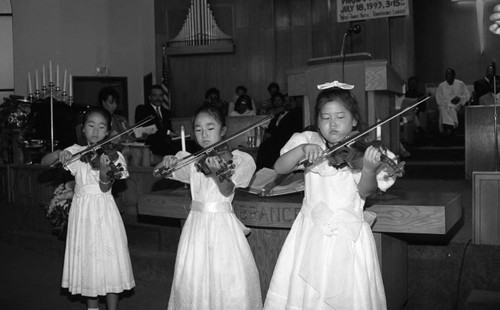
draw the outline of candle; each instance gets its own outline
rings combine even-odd
[[[29,94],[32,94],[32,88],[31,79],[30,72],[28,72],[28,86]]]
[[[35,73],[35,90],[39,90],[39,82],[38,75],[38,71],[36,68]]]
[[[52,63],[50,59],[49,64],[49,83],[53,81],[52,76]]]
[[[45,70],[45,65],[43,65],[42,68],[42,86],[46,86]]]
[[[59,87],[59,65],[57,65],[56,68],[56,86]]]
[[[64,72],[63,85],[63,92],[67,91],[66,90],[66,83],[67,75],[67,71],[66,68]]]
[[[381,130],[382,132],[381,126],[377,126],[376,131],[376,140],[381,141],[382,137]],[[381,120],[377,119],[377,123]]]
[[[181,145],[182,151],[186,152],[185,137],[185,132],[184,125],[181,125]]]
[[[72,76],[70,73],[69,78],[69,96],[72,96],[73,95],[72,82]]]

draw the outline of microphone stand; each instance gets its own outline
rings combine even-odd
[[[493,86],[494,106],[494,124],[495,144],[495,167],[496,171],[498,171],[500,167],[499,166],[499,152],[498,145],[499,147],[498,135],[497,114],[497,106],[498,102],[497,98],[496,77],[496,67],[494,62],[493,65]]]

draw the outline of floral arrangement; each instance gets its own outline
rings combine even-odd
[[[9,163],[13,162],[12,153],[13,143],[19,143],[24,142],[21,140],[28,140],[34,129],[34,117],[30,105],[23,97],[12,95],[10,97],[4,98],[4,102],[0,104],[0,148],[3,152],[0,152],[0,163]],[[13,141],[12,136],[12,132],[15,130],[19,132],[20,141]]]
[[[61,184],[55,189],[53,198],[51,200],[48,206],[46,206],[46,215],[50,220],[54,227],[53,232],[59,236],[60,238],[64,239],[68,222],[68,216],[71,205],[72,200],[74,193],[75,181],[69,181]]]

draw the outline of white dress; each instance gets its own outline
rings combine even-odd
[[[119,293],[125,290],[129,290],[135,286],[127,242],[127,237],[121,216],[110,190],[104,194],[100,189],[98,184],[99,176],[99,171],[91,168],[90,164],[77,160],[66,167],[75,177],[75,192],[69,214],[68,225],[62,282],[62,287],[68,288],[71,293],[91,297],[101,296],[110,293]],[[124,168],[123,178],[128,177],[125,160],[120,152],[119,157],[115,163],[121,163]],[[65,149],[74,154],[86,148],[78,145],[74,145]]]
[[[266,299],[264,310],[316,309],[355,310],[386,309],[386,301],[376,248],[369,222],[373,222],[376,215],[372,212],[363,212],[364,201],[358,193],[357,184],[360,180],[361,173],[348,168],[336,169],[325,162],[305,171],[305,194],[301,211],[295,220],[283,246],[275,268]],[[325,144],[317,132],[306,131],[294,134],[281,151],[282,154],[301,144],[308,143],[318,144],[324,148]],[[379,188],[385,190],[394,183],[394,179],[390,178],[380,169],[377,175]]]
[[[202,309],[223,310],[262,310],[261,292],[258,271],[248,243],[245,237],[244,230],[249,230],[236,218],[231,203],[235,194],[228,197],[222,195],[213,179],[202,174],[191,164],[174,172],[171,178],[190,184],[192,201],[191,209],[183,227],[178,247],[175,268],[168,309],[173,310],[187,309],[192,310]],[[232,151],[235,167],[234,174],[231,178],[236,187],[247,187],[256,168],[252,156],[237,150]],[[189,154],[185,152],[179,152],[176,156],[181,159]]]

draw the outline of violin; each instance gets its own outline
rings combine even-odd
[[[340,169],[347,166],[353,169],[360,170],[362,169],[364,154],[369,145],[379,149],[381,153],[380,158],[382,166],[386,169],[387,173],[391,176],[395,175],[399,177],[402,177],[404,173],[404,168],[405,162],[398,162],[398,157],[396,156],[393,160],[383,153],[387,150],[380,141],[376,140],[368,143],[365,139],[360,139],[352,142],[352,143],[338,149],[330,154],[326,158],[331,166]],[[351,133],[354,135],[360,134],[356,131]]]
[[[109,165],[110,169],[107,174],[110,179],[113,180],[121,178],[123,173],[124,169],[121,163],[115,164],[119,157],[118,152],[115,146],[111,143],[107,143],[92,151],[84,154],[80,158],[81,161],[90,164],[93,170],[100,170],[100,158],[102,154],[106,154],[109,157],[110,161]]]
[[[120,137],[133,131],[134,129],[139,127],[154,119],[154,115],[150,115],[138,123],[124,131],[114,136],[107,138],[96,144],[88,147],[80,152],[74,154],[68,161],[64,163],[64,167],[75,161],[79,159],[83,156],[89,153],[96,153],[98,149],[112,141],[113,141]],[[49,166],[54,167],[61,162],[57,160]]]
[[[320,157],[313,162],[309,162],[306,158],[298,163],[307,167],[316,165],[325,160],[327,160],[334,165],[345,163],[347,166],[349,162],[354,167],[356,153],[363,153],[356,155],[363,157],[366,150],[370,145],[365,141],[358,141],[362,137],[376,128],[409,111],[430,98],[430,96],[426,96],[426,97],[413,103],[404,109],[370,126],[362,132],[353,132],[342,141],[323,151]],[[381,158],[382,163],[392,170],[394,174],[399,175],[403,173],[404,162],[399,164],[382,153]],[[383,147],[379,142],[375,142],[375,147]]]
[[[217,156],[224,155],[220,157],[227,163],[231,160],[227,160],[229,155],[232,157],[230,150],[228,151],[229,147],[227,146],[227,142],[245,133],[250,130],[269,122],[274,118],[270,115],[261,120],[242,129],[228,137],[206,148],[199,151],[194,154],[189,155],[183,158],[176,164],[171,167],[163,167],[157,168],[153,171],[153,175],[156,176],[167,177],[175,171],[184,167],[192,163],[200,162],[200,168],[203,172],[208,170],[203,170],[206,165],[204,161],[211,154],[213,156]],[[222,170],[218,175],[223,175]],[[229,165],[233,164],[231,162]],[[228,169],[230,170],[234,168]],[[199,160],[204,159],[201,161]]]
[[[197,171],[201,172],[207,176],[214,178],[217,182],[221,183],[230,179],[233,174],[235,166],[232,159],[233,157],[231,150],[226,143],[215,148],[199,159],[195,164]],[[219,164],[220,168],[214,171],[208,166],[206,160],[210,157],[215,157]]]

